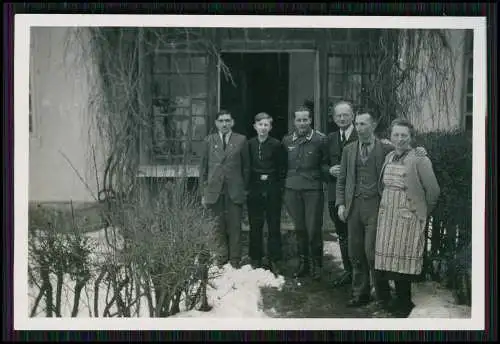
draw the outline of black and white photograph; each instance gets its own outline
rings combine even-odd
[[[24,329],[128,329],[132,328],[159,329],[298,329],[394,329],[478,329],[484,327],[484,192],[486,88],[486,24],[485,18],[248,16],[162,16],[22,15],[16,16],[15,85],[16,146],[26,147],[16,155],[16,190],[16,214],[14,308],[16,323]]]

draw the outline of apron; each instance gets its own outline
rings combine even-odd
[[[422,269],[425,244],[425,222],[418,218],[415,212],[411,210],[406,191],[405,181],[406,171],[405,167],[402,163],[391,162],[386,165],[383,177],[384,188],[379,209],[375,254],[375,269],[385,271],[404,274],[417,275],[421,273]]]

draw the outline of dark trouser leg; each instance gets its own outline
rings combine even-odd
[[[322,230],[324,205],[324,194],[322,190],[309,190],[303,192],[305,207],[305,219],[310,257],[315,265],[319,267],[322,267],[323,251],[323,234]]]
[[[263,231],[264,220],[265,202],[264,204],[265,199],[262,195],[258,190],[255,190],[249,194],[247,205],[250,230],[249,237],[249,255],[252,260],[262,260]]]
[[[337,209],[334,202],[330,202],[328,206],[329,206],[329,210],[330,216],[335,226],[336,232],[338,236],[339,244],[341,253],[341,257],[344,269],[347,272],[352,272],[352,269],[348,253],[348,234],[347,223],[342,221],[339,219]]]
[[[398,300],[402,307],[409,307],[413,306],[411,294],[411,282],[404,278],[400,278],[402,279],[397,279],[393,282],[395,282],[395,289]]]
[[[282,259],[281,226],[280,228],[281,220],[281,210],[282,200],[281,191],[279,187],[275,185],[271,185],[268,189],[267,197],[266,202],[266,215],[268,227],[268,250],[269,258],[274,262],[278,261]]]
[[[216,241],[218,259],[223,263],[227,261],[229,257],[228,246],[228,238],[226,222],[225,209],[225,194],[220,194],[217,200],[214,204],[209,204],[208,207],[217,220],[216,233],[215,237]]]
[[[285,205],[288,213],[292,219],[295,229],[297,237],[298,245],[298,251],[300,256],[307,257],[308,255],[308,244],[305,219],[305,209],[304,202],[301,191],[286,189],[284,195]]]
[[[388,281],[379,274],[375,272],[374,266],[375,260],[375,251],[377,228],[377,224],[379,205],[379,199],[375,196],[374,198],[363,200],[361,214],[365,229],[365,252],[370,272],[373,277],[374,285],[377,297],[377,299],[385,301],[390,299],[390,289]]]
[[[229,258],[232,262],[239,263],[241,259],[241,231],[242,209],[242,204],[237,204],[232,201],[229,196],[226,196],[226,219],[228,236],[229,246]]]
[[[351,206],[351,211],[348,218],[348,250],[352,267],[352,294],[355,299],[368,299],[370,294],[370,287],[369,268],[365,253],[365,230],[361,215],[363,204],[361,199],[355,198]]]

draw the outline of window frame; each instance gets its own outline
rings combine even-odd
[[[200,156],[194,155],[193,150],[194,144],[203,142],[204,138],[208,134],[209,118],[209,103],[210,99],[209,82],[210,66],[208,53],[200,50],[178,50],[158,49],[152,51],[149,69],[150,75],[149,86],[151,91],[149,96],[151,103],[151,146],[148,153],[148,164],[152,166],[166,166],[177,170],[185,165],[188,166],[189,174],[197,173],[192,171],[192,167],[198,165],[200,160]],[[187,124],[176,124],[175,128],[182,128],[185,136],[171,135],[163,130],[164,140],[157,141],[155,136],[156,124],[155,122],[157,118],[170,118],[174,119],[179,116],[186,116]],[[187,89],[187,95],[178,95],[172,94],[171,79],[169,80],[168,95],[164,96],[158,96],[154,88],[157,77],[174,78],[178,77],[188,82]],[[155,71],[155,63],[160,55],[167,55],[170,66],[172,66],[178,58],[188,58],[188,69],[175,71],[169,67],[168,71]],[[168,142],[185,143],[187,151],[172,155],[167,152],[160,154],[154,152],[156,146],[156,142],[163,142],[168,145]],[[161,115],[156,114],[157,101],[175,98],[186,101],[182,106],[178,104]],[[191,93],[193,76],[201,76],[203,81],[202,96],[194,95]],[[194,70],[191,58],[203,57],[205,59],[203,70]],[[196,136],[193,121],[197,118],[204,118],[203,132]],[[204,102],[204,109],[200,115],[194,108],[197,102]]]

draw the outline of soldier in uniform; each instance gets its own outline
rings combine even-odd
[[[282,143],[287,152],[287,174],[285,182],[284,198],[285,206],[294,224],[298,240],[299,264],[295,277],[302,277],[309,274],[315,279],[319,279],[322,266],[323,246],[322,227],[323,223],[324,197],[323,184],[329,169],[329,157],[326,136],[311,127],[312,118],[310,110],[306,106],[301,106],[294,113],[295,130],[290,134],[284,137]]]

